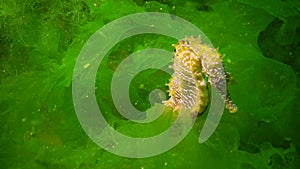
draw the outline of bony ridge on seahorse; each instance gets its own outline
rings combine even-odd
[[[173,66],[174,72],[172,76],[168,85],[169,87],[169,100],[165,101],[164,104],[171,107],[174,111],[179,110],[183,107],[190,109],[192,113],[200,114],[205,111],[209,101],[208,88],[208,83],[217,89],[225,103],[226,108],[232,113],[235,113],[238,109],[236,105],[232,101],[226,89],[226,81],[227,81],[225,72],[222,61],[223,62],[221,54],[215,49],[203,43],[202,42],[200,37],[186,37],[175,45],[172,45],[175,47],[174,52],[174,62]],[[206,82],[205,77],[207,77],[207,81]]]

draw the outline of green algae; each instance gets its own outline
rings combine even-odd
[[[15,0],[11,1],[2,1],[0,7],[0,71],[0,87],[1,95],[0,99],[1,121],[0,154],[1,168],[201,168],[300,168],[299,159],[300,138],[298,133],[300,113],[299,104],[299,48],[299,3],[295,1],[251,1],[243,0],[229,1],[213,0],[197,1],[162,0],[156,1],[131,0],[81,1],[58,1]],[[181,143],[169,151],[158,156],[144,159],[132,159],[115,156],[100,148],[88,138],[80,126],[73,107],[71,91],[71,83],[73,70],[76,59],[86,40],[98,29],[106,23],[128,14],[148,11],[170,13],[188,20],[200,28],[223,54],[225,67],[234,79],[230,81],[229,89],[232,98],[240,108],[236,114],[224,113],[221,123],[212,137],[202,145],[198,143],[199,131],[203,125],[206,114],[198,118],[193,129]],[[110,81],[117,66],[127,55],[135,51],[152,47],[163,48],[172,52],[172,45],[177,41],[161,36],[144,35],[130,38],[118,44],[102,62],[96,78],[96,94],[98,103],[109,122],[115,129],[125,133],[139,132],[140,125],[130,124],[122,118],[114,107],[110,90]],[[164,73],[156,70],[147,70],[136,76],[131,85],[131,101],[141,103],[136,106],[139,110],[146,110],[150,105],[147,95],[152,89],[157,88],[166,91],[165,84],[170,77]],[[171,123],[167,114],[161,119],[167,122],[163,125],[147,126],[139,136],[148,136],[164,130]]]

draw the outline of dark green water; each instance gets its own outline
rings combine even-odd
[[[0,93],[0,132],[0,169],[35,168],[39,169],[130,168],[142,169],[155,168],[194,168],[263,169],[300,168],[299,152],[300,148],[300,136],[297,132],[300,128],[299,87],[300,71],[300,3],[296,0],[231,0],[227,1],[217,0],[200,0],[196,1],[168,0],[151,1],[135,0],[105,0],[101,1],[85,0],[52,1],[44,0],[1,0],[0,5]],[[209,140],[202,144],[198,144],[198,136],[207,114],[199,116],[194,127],[183,141],[171,150],[158,156],[142,159],[131,159],[114,155],[102,149],[87,136],[80,125],[73,106],[72,95],[72,73],[78,55],[84,44],[93,33],[104,25],[120,17],[139,12],[160,12],[169,13],[186,19],[201,29],[225,57],[223,62],[233,78],[229,84],[230,95],[240,109],[235,115],[225,111],[217,130]],[[142,125],[130,123],[119,115],[112,101],[110,91],[110,81],[115,69],[122,60],[135,51],[152,47],[173,51],[171,44],[177,43],[174,39],[157,35],[140,35],[126,39],[115,46],[102,62],[96,78],[96,92],[97,100],[108,121],[116,130],[134,136],[148,136],[157,134],[166,129],[170,122],[170,115],[166,115],[158,122],[165,125],[146,126],[144,130]],[[130,87],[130,98],[138,110],[146,110],[151,106],[148,99],[149,92],[157,88],[167,92],[166,84],[170,76],[154,68],[139,73],[133,80]]]

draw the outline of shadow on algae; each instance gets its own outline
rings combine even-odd
[[[300,127],[299,89],[300,71],[300,3],[296,0],[227,0],[202,0],[197,1],[167,0],[150,1],[138,0],[70,0],[66,1],[54,0],[7,0],[0,3],[1,44],[0,57],[0,88],[1,92],[0,103],[1,122],[0,155],[0,168],[6,169],[29,168],[46,169],[124,168],[137,169],[160,168],[180,169],[189,168],[268,169],[293,169],[300,168],[299,152],[300,146],[300,136],[297,131]],[[105,24],[118,18],[133,13],[150,11],[169,13],[184,18],[200,28],[225,57],[223,62],[233,78],[228,85],[232,98],[240,108],[236,114],[231,114],[225,111],[219,126],[211,138],[203,144],[198,144],[198,137],[207,113],[198,117],[195,125],[186,138],[171,150],[158,156],[142,159],[133,159],[121,157],[106,152],[90,140],[81,127],[74,111],[71,92],[71,83],[73,70],[76,59],[86,40],[97,30]],[[114,47],[101,63],[96,80],[96,94],[98,103],[110,124],[117,130],[126,134],[147,137],[164,131],[170,124],[170,114],[164,114],[160,121],[144,128],[139,124],[131,123],[120,116],[114,107],[110,92],[110,81],[117,66],[126,56],[138,50],[153,47],[173,51],[175,40],[167,37],[147,34],[132,37],[121,42]],[[166,84],[170,76],[164,72],[153,69],[149,69],[140,73],[133,79],[130,89],[131,100],[139,110],[147,110],[150,106],[148,98],[150,91],[157,88],[162,89],[167,94]]]

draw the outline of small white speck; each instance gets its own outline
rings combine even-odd
[[[167,162],[165,162],[164,165],[167,166]]]
[[[84,67],[85,69],[89,67],[91,65],[88,63],[84,65]]]
[[[163,8],[160,8],[160,10],[163,10]]]

